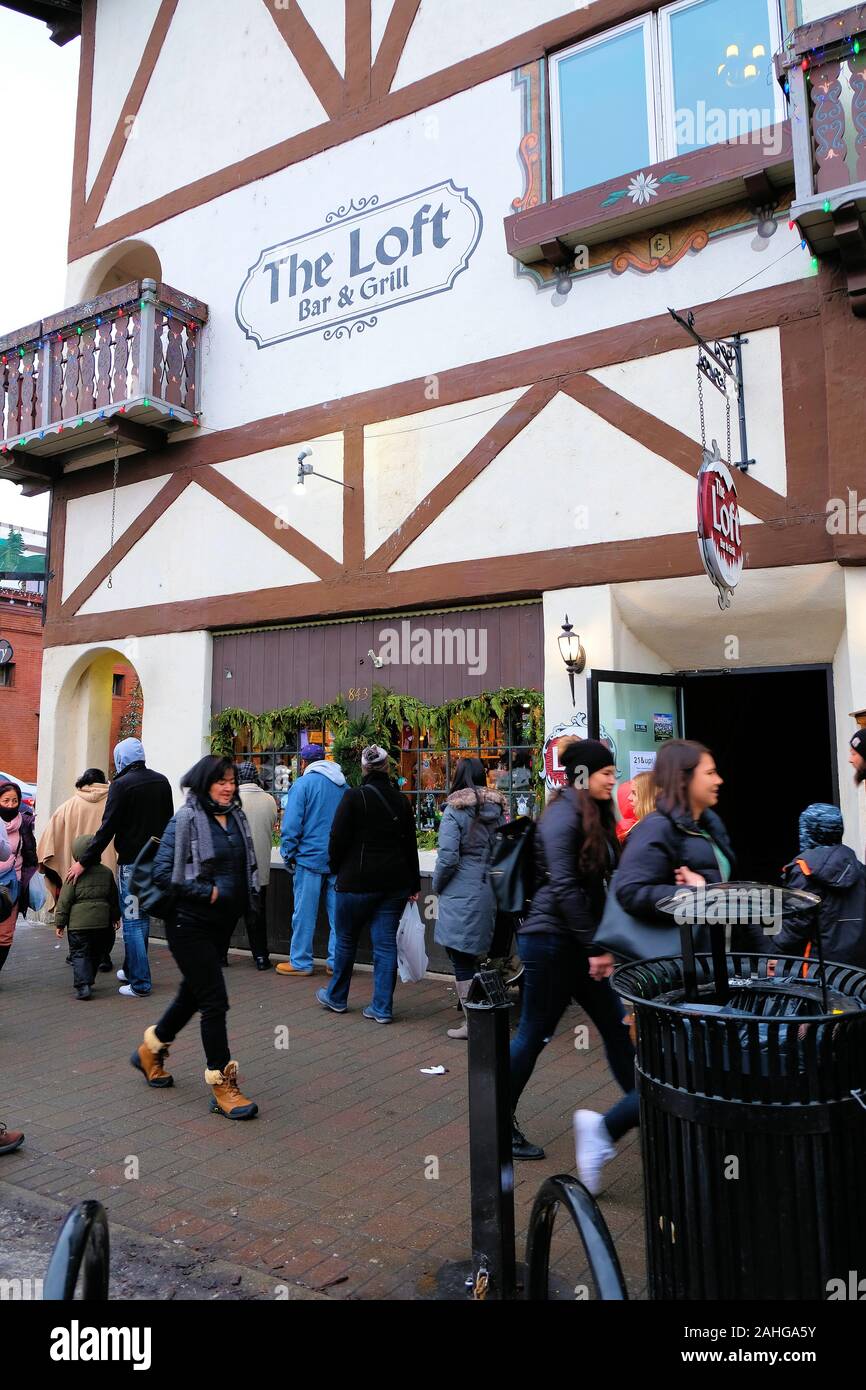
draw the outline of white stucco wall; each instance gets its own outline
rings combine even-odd
[[[176,805],[180,804],[179,777],[206,752],[210,718],[212,636],[205,631],[121,640],[111,644],[93,644],[46,648],[43,656],[37,802],[41,824],[72,792],[75,779],[89,765],[106,766],[111,712],[111,667],[119,657],[133,665],[139,677],[144,699],[142,738],[149,765],[166,774],[172,785]]]
[[[866,572],[858,568],[847,567],[843,570],[846,624],[833,663],[834,691],[841,804],[845,820],[845,839],[862,859],[866,833],[866,795],[862,786],[858,790],[853,783],[853,773],[847,761],[849,754],[849,741],[857,726],[850,712],[866,707]]]
[[[528,30],[567,13],[586,8],[588,0],[505,0],[481,0],[468,6],[464,0],[421,0],[420,8],[398,67],[393,87],[400,88],[453,64],[495,47]]]

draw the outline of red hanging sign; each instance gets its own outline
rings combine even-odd
[[[712,452],[704,449],[704,459],[698,475],[698,497],[697,502],[699,550],[705,570],[717,590],[719,606],[723,609],[730,607],[732,594],[739,580],[743,565],[741,527],[736,487],[728,467],[721,458],[718,443],[714,439]]]

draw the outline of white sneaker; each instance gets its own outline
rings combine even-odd
[[[127,978],[123,969],[119,969],[116,973],[117,978],[121,983],[126,984],[127,982]]]
[[[129,984],[125,984],[119,988],[118,993],[121,995],[129,997],[145,997],[147,996],[137,994]]]
[[[615,1156],[616,1148],[611,1140],[602,1115],[590,1110],[576,1110],[573,1120],[577,1173],[580,1180],[594,1197],[602,1188],[601,1171],[605,1163]]]

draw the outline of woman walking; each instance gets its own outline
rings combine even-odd
[[[12,945],[17,917],[26,913],[29,903],[29,884],[38,864],[34,828],[34,816],[29,807],[23,807],[20,786],[10,781],[0,781],[0,883],[12,904],[4,919],[0,921],[0,971],[4,966]]]
[[[205,756],[183,777],[180,788],[187,791],[187,801],[168,824],[153,863],[153,879],[158,889],[173,903],[173,911],[166,919],[167,942],[183,977],[178,994],[156,1025],[146,1028],[143,1041],[131,1059],[152,1087],[170,1087],[173,1078],[163,1069],[169,1046],[197,1011],[200,1015],[201,1035],[206,1060],[205,1081],[211,1089],[210,1111],[234,1120],[248,1120],[258,1114],[258,1106],[240,1092],[237,1061],[231,1059],[226,1026],[228,1001],[221,963],[229,938],[240,917],[255,909],[259,886],[256,861],[250,829],[239,800],[236,769],[229,757]]]
[[[604,908],[606,882],[616,865],[618,854],[612,798],[617,774],[611,750],[600,741],[571,739],[560,743],[559,757],[568,785],[553,796],[538,825],[536,836],[537,888],[528,917],[518,927],[518,947],[525,969],[520,1026],[511,1047],[512,1104],[514,1111],[541,1051],[553,1033],[572,999],[582,1007],[601,1033],[610,1067],[626,1096],[626,1120],[634,1125],[634,1050],[623,1022],[623,1010],[607,979],[614,968],[614,958],[591,944]],[[512,1149],[515,1158],[541,1159],[545,1150],[527,1141],[513,1116]]]
[[[463,1004],[480,960],[488,954],[493,937],[496,918],[496,904],[488,872],[494,833],[505,821],[507,798],[501,791],[486,789],[486,769],[479,758],[459,759],[456,766],[439,831],[438,855],[431,889],[438,897],[438,914],[434,940],[444,946],[454,968],[458,998]],[[468,1036],[465,1015],[461,1025],[447,1030],[449,1038],[466,1040]]]
[[[345,1014],[357,948],[363,929],[369,927],[373,950],[373,996],[370,1004],[363,1009],[363,1017],[384,1025],[393,1022],[393,997],[397,974],[396,934],[406,901],[416,901],[421,888],[415,820],[409,803],[388,777],[389,755],[383,748],[373,745],[363,749],[361,762],[363,778],[361,787],[348,790],[337,807],[329,838],[330,871],[336,875],[335,947],[334,974],[329,987],[317,990],[316,998],[325,1010]]]

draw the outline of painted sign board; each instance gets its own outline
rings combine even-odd
[[[460,274],[467,269],[484,227],[481,210],[466,188],[459,188],[449,179],[383,204],[376,195],[347,203],[328,213],[323,225],[262,250],[239,289],[235,318],[244,334],[262,348],[321,331],[326,341],[350,337],[376,325],[380,313],[451,290]]]

